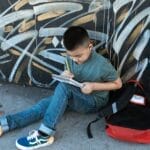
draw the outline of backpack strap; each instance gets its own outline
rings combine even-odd
[[[91,130],[91,126],[94,122],[95,123],[101,119],[102,118],[97,117],[96,119],[90,122],[89,123],[87,127],[87,132],[88,138],[93,138],[93,136]]]

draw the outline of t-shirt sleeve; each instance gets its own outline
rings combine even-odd
[[[103,67],[102,71],[103,71],[102,75],[103,73],[102,77],[102,80],[107,82],[108,81],[115,81],[119,76],[116,70],[109,60],[105,58],[105,60],[102,66]]]

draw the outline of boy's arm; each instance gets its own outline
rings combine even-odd
[[[83,83],[84,85],[81,89],[82,92],[86,94],[89,94],[94,91],[107,91],[114,90],[118,89],[122,87],[122,82],[120,78],[116,79],[115,81],[107,82],[87,82]]]
[[[101,69],[103,74],[102,75],[101,79],[103,79],[99,82],[86,82],[84,83],[84,87],[81,89],[83,93],[87,94],[92,92],[95,91],[107,91],[119,89],[122,87],[122,82],[117,72],[110,62],[106,59],[108,61],[104,61],[103,68]]]
[[[102,83],[98,82],[91,82],[92,90],[95,91],[104,91],[102,90],[106,91],[120,89],[122,86],[122,82],[120,78],[119,77],[115,80],[110,82],[111,81],[107,82],[100,82]]]

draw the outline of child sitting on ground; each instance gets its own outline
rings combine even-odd
[[[1,135],[8,131],[23,127],[41,119],[43,119],[41,124],[38,130],[34,130],[26,137],[22,137],[16,140],[16,146],[18,149],[27,150],[34,149],[49,145],[53,143],[54,139],[54,135],[56,131],[56,126],[58,122],[63,115],[67,107],[75,111],[87,113],[97,112],[100,108],[107,104],[109,96],[109,91],[121,88],[122,84],[121,80],[117,74],[116,70],[114,68],[108,60],[93,50],[93,46],[90,40],[87,32],[84,28],[77,26],[71,26],[64,34],[63,39],[64,45],[66,49],[68,65],[70,69],[63,72],[63,74],[80,82],[84,84],[83,88],[79,88],[69,84],[63,83],[59,83],[56,87],[53,95],[50,96],[41,100],[35,105],[21,112],[14,114],[7,115],[0,118],[0,135]]]

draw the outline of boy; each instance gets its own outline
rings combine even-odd
[[[109,90],[113,90],[121,88],[122,84],[121,80],[118,76],[116,71],[113,67],[110,62],[102,56],[98,54],[93,50],[92,51],[93,46],[90,40],[87,32],[84,28],[77,26],[73,26],[68,29],[64,34],[63,38],[64,44],[67,50],[67,59],[68,65],[64,67],[69,69],[63,72],[63,74],[78,81],[83,83],[84,85],[81,89],[77,87],[64,83],[59,83],[55,89],[54,94],[46,98],[45,98],[35,105],[21,112],[12,115],[8,115],[0,118],[0,135],[6,132],[14,129],[23,127],[43,118],[42,123],[38,130],[33,130],[27,137],[23,137],[17,140],[16,141],[16,147],[23,150],[34,149],[52,144],[54,140],[54,135],[56,131],[56,126],[59,120],[62,116],[67,108],[80,112],[88,113],[95,112],[103,106],[107,104],[108,98]]]

